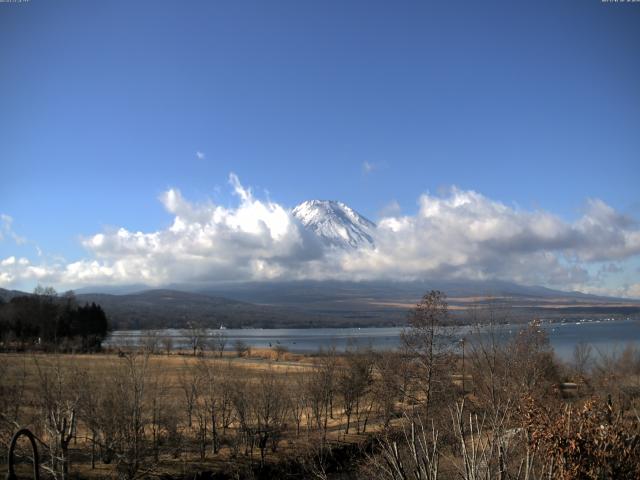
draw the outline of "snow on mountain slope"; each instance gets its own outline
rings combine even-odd
[[[300,204],[293,209],[292,213],[301,223],[304,227],[313,232],[326,244],[342,248],[357,248],[367,246],[373,246],[374,242],[372,235],[376,225],[343,203],[334,201],[309,200]]]

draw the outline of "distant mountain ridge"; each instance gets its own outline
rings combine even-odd
[[[231,328],[256,327],[262,328],[332,326],[356,326],[362,323],[356,320],[349,322],[343,318],[302,311],[293,307],[282,307],[256,304],[209,294],[170,289],[153,289],[120,294],[102,293],[79,293],[74,296],[78,304],[95,303],[102,306],[114,329],[142,329],[187,328],[190,324],[210,328],[226,327]],[[0,303],[9,301],[15,297],[32,295],[32,293],[4,289],[0,288]]]
[[[184,328],[192,324],[214,328],[224,327],[233,328],[241,328],[247,326],[268,328],[289,326],[293,324],[300,327],[306,327],[326,323],[332,323],[330,319],[317,314],[306,314],[294,308],[260,305],[211,294],[206,294],[170,289],[157,289],[118,295],[94,293],[85,293],[77,295],[78,302],[94,302],[101,305],[119,329],[174,328]]]
[[[301,281],[274,283],[258,282],[211,287],[207,292],[239,300],[248,300],[265,305],[295,308],[311,313],[352,318],[390,319],[394,322],[404,323],[408,312],[426,292],[436,288],[447,295],[451,313],[463,322],[466,311],[475,306],[508,309],[514,321],[522,321],[536,317],[557,318],[568,316],[636,315],[640,314],[640,301],[621,298],[604,297],[576,292],[564,292],[538,286],[526,286],[500,281],[438,281],[397,282],[385,281],[355,282],[325,281]]]
[[[321,200],[310,200],[297,205],[292,211],[292,215],[308,230],[315,234],[324,244],[336,247],[357,249],[366,246],[374,246],[373,230],[377,227],[374,223],[342,202]]]
[[[496,308],[508,313],[509,321],[520,322],[538,317],[551,319],[574,318],[601,318],[609,316],[640,318],[640,301],[591,295],[578,292],[565,292],[537,286],[526,286],[500,281],[460,281],[372,282],[305,281],[277,282],[253,282],[211,286],[204,290],[195,286],[180,285],[169,288],[138,291],[117,294],[97,293],[76,293],[77,301],[82,304],[94,302],[101,305],[116,329],[185,328],[191,323],[213,328],[224,326],[230,328],[253,327],[267,328],[350,327],[405,325],[408,311],[430,289],[439,289],[447,294],[452,316],[459,322],[469,322],[468,312],[472,306]],[[5,302],[16,296],[29,294],[24,292],[0,289],[0,299]]]
[[[27,293],[21,291],[4,289],[0,288],[0,301],[3,302],[9,302],[12,298],[20,296],[27,295]]]

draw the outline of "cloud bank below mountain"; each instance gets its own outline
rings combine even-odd
[[[566,222],[550,212],[520,210],[488,198],[479,193],[455,188],[440,196],[421,195],[417,214],[410,215],[393,214],[380,219],[371,232],[374,242],[356,249],[340,249],[326,244],[295,218],[291,209],[269,200],[258,199],[231,173],[229,181],[238,200],[237,206],[228,208],[208,202],[192,203],[176,189],[167,190],[159,199],[174,220],[168,228],[148,233],[121,228],[92,235],[82,239],[88,257],[73,262],[33,263],[29,259],[12,256],[0,260],[0,286],[7,287],[38,282],[71,288],[89,285],[144,284],[154,286],[181,283],[211,284],[215,282],[312,279],[359,280],[389,279],[400,280],[429,279],[496,279],[601,293],[640,297],[640,283],[627,284],[614,290],[608,287],[603,276],[614,274],[640,255],[640,228],[637,221],[619,213],[600,200],[589,200],[582,216],[573,222]],[[600,264],[614,265],[603,269]]]

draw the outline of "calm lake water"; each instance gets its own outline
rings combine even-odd
[[[321,348],[325,349],[334,347],[341,352],[350,345],[369,347],[379,350],[394,349],[400,345],[400,337],[403,327],[390,327],[388,328],[322,328],[300,329],[242,329],[208,330],[209,334],[223,332],[228,340],[227,349],[232,351],[235,340],[241,340],[255,348],[269,348],[281,344],[291,352],[308,353],[316,352]],[[581,341],[593,345],[594,353],[601,352],[610,353],[621,350],[629,343],[640,344],[640,321],[631,319],[621,320],[602,319],[598,321],[543,324],[542,328],[548,332],[551,344],[558,356],[566,360],[571,358],[575,345]],[[114,331],[104,344],[115,346],[137,345],[150,335],[148,331]],[[167,329],[155,331],[159,337],[172,336],[174,348],[185,348],[188,344],[183,330]],[[477,334],[475,327],[458,327],[455,333],[456,338],[466,338],[471,342]],[[501,338],[506,338],[516,333],[522,326],[516,325],[503,325],[498,327]],[[479,335],[487,335],[486,331],[481,330]]]

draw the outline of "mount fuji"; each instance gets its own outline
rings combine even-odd
[[[297,205],[292,212],[293,216],[300,221],[304,228],[314,233],[324,244],[338,248],[355,249],[363,247],[370,247],[374,245],[373,233],[376,227],[375,223],[369,220],[342,202],[321,200],[310,200]]]

